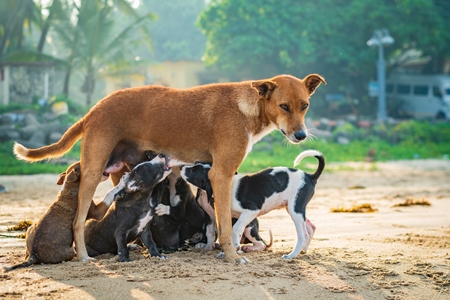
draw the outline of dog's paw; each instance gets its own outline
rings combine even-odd
[[[141,249],[141,246],[137,244],[128,244],[127,247],[129,251],[136,251]]]
[[[250,260],[244,256],[241,256],[239,262],[239,263],[244,264],[250,263]]]
[[[158,205],[155,209],[155,213],[159,216],[165,215],[169,215],[170,213],[170,206],[169,206],[162,204],[158,204]]]
[[[199,243],[195,244],[194,248],[199,249],[205,249],[207,248],[207,244],[205,243]]]
[[[155,257],[155,258],[159,258],[161,260],[167,260],[170,258],[168,256],[164,255],[160,255],[159,257]]]
[[[295,256],[293,256],[285,254],[286,255],[282,255],[282,259],[290,260],[291,259],[295,258]]]

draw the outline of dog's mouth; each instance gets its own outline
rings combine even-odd
[[[169,171],[171,170],[171,166],[169,164],[170,159],[166,156],[164,156],[164,171]]]

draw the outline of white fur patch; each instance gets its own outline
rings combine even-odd
[[[239,109],[246,117],[255,117],[259,116],[260,110],[259,112],[259,107],[257,101],[254,101],[252,104],[247,97],[242,97],[237,100]]]
[[[137,229],[137,234],[141,233],[147,224],[147,223],[151,221],[153,216],[150,210],[145,217],[140,220],[139,221],[139,225]]]

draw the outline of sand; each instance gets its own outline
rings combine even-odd
[[[282,260],[281,256],[291,251],[297,241],[294,226],[285,210],[274,211],[259,218],[262,238],[268,239],[270,228],[274,236],[274,244],[268,251],[244,254],[251,262],[245,265],[224,262],[216,257],[218,251],[206,252],[194,249],[170,254],[167,261],[148,258],[144,251],[131,252],[132,263],[120,263],[114,255],[103,255],[93,262],[82,263],[74,261],[53,265],[38,265],[6,273],[0,272],[0,299],[246,299],[450,299],[450,160],[415,160],[398,162],[329,164],[327,169],[334,171],[323,174],[316,189],[316,195],[307,207],[307,215],[318,228],[307,253],[292,260]],[[16,235],[20,232],[10,232],[6,229],[22,220],[36,221],[53,201],[60,187],[56,185],[57,175],[0,176],[0,182],[8,188],[8,192],[0,194],[0,235]],[[23,261],[25,254],[25,239],[0,237],[0,267],[12,265]],[[331,208],[346,206],[368,203],[379,211],[372,213],[331,213]],[[432,206],[393,207],[407,199],[428,200]],[[107,182],[100,185],[96,194],[96,200],[100,199],[112,185]]]

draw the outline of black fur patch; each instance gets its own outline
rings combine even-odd
[[[311,179],[310,175],[309,174],[305,174],[305,183],[302,188],[300,188],[297,192],[297,194],[294,207],[294,211],[297,213],[301,213],[302,214],[304,218],[306,218],[305,211],[306,211],[306,207],[309,202],[312,198],[314,194],[315,190],[315,185]]]
[[[281,192],[287,188],[289,181],[289,176],[287,172],[281,171],[274,174],[270,174],[274,169],[269,168],[253,175],[243,177],[240,181],[240,183],[236,193],[236,197],[244,209],[253,210],[260,210],[262,207],[266,199],[275,193]]]

